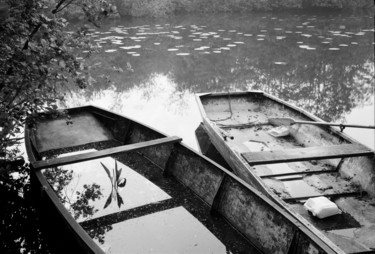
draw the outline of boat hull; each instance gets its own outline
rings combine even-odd
[[[77,170],[84,170],[84,163],[91,163],[95,160],[113,158],[117,164],[136,170],[139,174],[167,192],[172,197],[171,201],[159,201],[163,204],[169,204],[174,198],[166,184],[179,185],[178,189],[184,196],[190,193],[201,202],[191,213],[203,207],[207,207],[206,217],[200,221],[215,233],[215,221],[221,221],[220,224],[229,224],[227,230],[238,237],[229,241],[229,251],[240,240],[247,246],[249,252],[276,253],[342,253],[318,237],[307,227],[301,223],[287,210],[277,205],[257,190],[232,173],[206,157],[199,154],[179,142],[178,138],[171,138],[147,126],[126,117],[95,107],[88,106],[69,110],[74,122],[74,115],[80,112],[91,112],[101,122],[111,136],[118,143],[114,148],[111,140],[100,140],[96,142],[91,142],[84,139],[83,143],[75,140],[73,147],[66,143],[61,148],[54,146],[47,150],[38,151],[45,144],[37,144],[38,131],[27,127],[25,138],[26,145],[33,172],[33,187],[42,209],[49,207],[49,218],[59,220],[61,225],[70,235],[82,253],[104,253],[103,246],[99,246],[97,239],[93,240],[89,225],[97,227],[97,223],[101,222],[110,228],[116,224],[108,224],[109,219],[115,219],[117,223],[127,222],[128,217],[134,219],[134,215],[126,210],[107,214],[82,222],[78,221],[80,217],[68,210],[55,186],[54,177],[48,177],[48,172],[55,172],[59,175],[64,166],[78,165]],[[69,154],[64,157],[56,158],[56,154],[63,153],[69,153],[92,148],[97,150],[73,155]],[[161,209],[157,202],[152,202],[143,208],[151,207]],[[131,243],[122,242],[124,251]],[[100,170],[91,174],[105,174],[105,170]],[[141,209],[133,208],[134,211],[146,212]],[[217,235],[222,241],[226,236]],[[86,176],[82,172],[82,179]]]
[[[309,179],[325,176],[321,170],[320,165],[328,165],[336,170],[327,171],[327,174],[332,172],[344,178],[348,177],[358,185],[362,186],[364,191],[368,193],[367,201],[363,203],[362,209],[373,200],[374,192],[374,166],[373,151],[358,144],[362,153],[349,153],[353,158],[345,159],[337,158],[346,156],[343,150],[346,144],[350,147],[357,142],[339,131],[327,126],[321,127],[309,125],[297,125],[289,127],[290,135],[284,138],[274,138],[267,132],[273,127],[268,123],[268,118],[277,117],[289,117],[304,121],[316,121],[321,122],[322,120],[298,108],[268,94],[258,91],[252,92],[216,93],[196,95],[203,122],[196,132],[202,137],[207,136],[201,145],[201,150],[208,150],[204,147],[211,147],[210,153],[206,155],[215,160],[219,157],[210,155],[219,153],[225,161],[235,174],[280,206],[291,211],[298,220],[309,227],[314,234],[339,250],[339,246],[347,251],[367,251],[373,248],[372,244],[366,245],[366,237],[352,242],[350,246],[344,246],[349,238],[336,239],[331,233],[311,225],[313,220],[309,214],[300,209],[300,202],[314,196],[326,195],[341,201],[345,195],[360,194],[361,192],[352,192],[337,194],[330,192],[322,194],[304,183],[305,173],[300,168],[307,168],[300,160],[312,161],[315,175],[308,175]],[[332,158],[323,152],[318,151],[317,155],[306,155],[294,158],[299,151],[314,151],[316,146],[330,146],[334,149],[339,150],[339,157],[334,154]],[[368,216],[364,219],[359,215],[355,215],[356,224],[346,223],[351,227],[364,228],[372,227],[370,223],[362,223],[361,220],[372,221],[372,216]],[[347,209],[349,214],[355,214],[354,209]],[[280,160],[274,158],[278,154],[283,154]],[[289,186],[298,185],[299,189],[294,190]],[[337,183],[329,182],[335,190]],[[263,149],[271,149],[267,152],[262,152]],[[290,188],[285,190],[284,185]],[[327,181],[328,177],[321,181]],[[254,144],[259,146],[254,148]],[[292,189],[291,193],[286,193]],[[303,212],[293,212],[298,210]],[[337,186],[338,189],[343,187]]]

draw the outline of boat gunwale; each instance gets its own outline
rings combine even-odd
[[[67,224],[68,230],[74,231],[74,238],[78,241],[80,246],[88,253],[105,254],[105,253],[94,241],[88,234],[77,222],[64,206],[44,176],[41,170],[34,170],[31,163],[34,161],[37,161],[32,151],[32,147],[30,137],[30,129],[25,127],[25,145],[28,156],[31,166],[30,165],[31,172],[36,178],[41,187],[40,194],[45,194],[52,203],[56,211],[57,209],[58,216],[64,220]]]
[[[210,133],[210,130],[215,133],[216,137],[221,137],[218,129],[221,127],[214,128],[212,122],[206,113],[202,102],[202,98],[209,97],[217,98],[231,96],[231,95],[238,96],[245,96],[251,94],[261,95],[280,104],[293,109],[313,121],[324,122],[323,120],[304,110],[294,105],[282,100],[263,91],[257,90],[251,90],[247,91],[226,92],[204,93],[194,94],[203,122]],[[253,176],[254,180],[269,194],[269,198],[296,220],[304,226],[304,228],[308,229],[308,236],[313,236],[314,239],[318,238],[321,243],[319,247],[325,246],[338,253],[344,253],[344,251],[340,248],[331,240],[326,237],[323,233],[304,218],[298,213],[289,211],[287,208],[287,204],[277,195],[269,192],[260,176],[255,174],[250,171],[249,173]],[[352,143],[360,143],[344,133],[329,126],[322,126],[322,128],[328,129],[337,135]],[[226,142],[220,139],[220,143],[224,144],[225,148],[228,150],[248,169],[247,162],[238,154],[232,151],[232,149],[228,146]],[[214,146],[215,142],[213,142]]]
[[[283,216],[287,221],[293,225],[296,234],[299,230],[308,237],[318,246],[327,253],[337,253],[336,249],[312,232],[310,227],[297,218],[284,207],[277,205],[269,198],[242,179],[210,159],[194,150],[182,143],[176,143],[176,145],[181,146],[207,162],[214,165],[219,170],[224,173],[224,177],[228,176],[240,184],[264,202],[268,206],[275,211]],[[42,187],[42,189],[48,197],[53,203],[58,212],[66,221],[75,234],[77,240],[82,241],[86,248],[89,248],[91,252],[87,253],[104,253],[104,251],[102,250],[79,224],[62,204],[59,198],[50,185],[40,170],[35,170],[31,167],[32,172],[35,174]],[[168,136],[146,125],[120,114],[108,111],[100,107],[89,105],[91,106],[76,107],[68,110],[81,110],[86,108],[93,110],[97,109],[118,117],[127,119],[152,130],[160,134]],[[25,134],[25,143],[30,162],[35,162],[36,159],[32,150],[30,142],[29,129],[26,127]],[[196,193],[192,188],[191,190]]]

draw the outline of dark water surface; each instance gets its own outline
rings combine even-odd
[[[94,68],[90,87],[83,92],[72,92],[67,98],[67,106],[94,104],[134,118],[171,135],[178,135],[193,148],[197,147],[193,131],[201,121],[194,97],[194,93],[222,91],[233,91],[253,89],[260,89],[302,107],[326,121],[374,125],[374,19],[372,14],[362,14],[322,13],[317,12],[312,14],[302,13],[278,13],[184,16],[162,19],[109,20],[99,29],[94,28],[90,30],[92,39],[98,44],[98,53],[93,54],[89,62]],[[367,145],[374,148],[374,130],[346,129],[345,131]],[[83,52],[80,57],[84,57],[87,53]]]

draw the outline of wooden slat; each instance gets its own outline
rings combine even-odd
[[[120,153],[132,151],[164,144],[179,142],[183,141],[181,138],[174,136],[171,137],[162,138],[149,141],[143,142],[111,148],[98,151],[85,153],[81,154],[64,157],[42,161],[38,161],[31,164],[34,169],[39,169],[58,166],[71,163],[75,163],[104,157]]]
[[[285,176],[299,175],[314,174],[334,173],[337,173],[337,170],[313,170],[309,171],[300,171],[284,173],[277,174],[263,175],[259,176],[262,178],[282,177]]]
[[[242,153],[242,155],[250,165],[272,164],[277,163],[291,162],[313,160],[327,159],[338,158],[374,155],[374,152],[367,148],[363,146],[352,144],[345,144],[343,145],[337,145],[317,147],[300,148],[270,151],[260,152],[254,152]]]
[[[320,197],[321,196],[335,198],[345,197],[356,196],[364,195],[367,193],[363,192],[348,192],[346,193],[342,193],[324,194],[317,195],[303,196],[297,197],[283,198],[284,201],[289,202],[297,201],[302,200],[306,200],[310,198]]]

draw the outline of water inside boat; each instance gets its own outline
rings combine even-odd
[[[221,217],[210,213],[210,206],[205,203],[190,190],[173,178],[163,176],[161,169],[139,152],[129,152],[111,157],[107,157],[43,170],[44,175],[55,191],[66,208],[101,248],[108,253],[121,253],[125,251],[131,253],[259,253],[256,249],[237,231]],[[56,154],[49,154],[47,158],[56,157]],[[66,153],[62,156],[72,155],[75,153]],[[93,151],[84,150],[79,153]],[[116,175],[116,171],[121,173]]]

